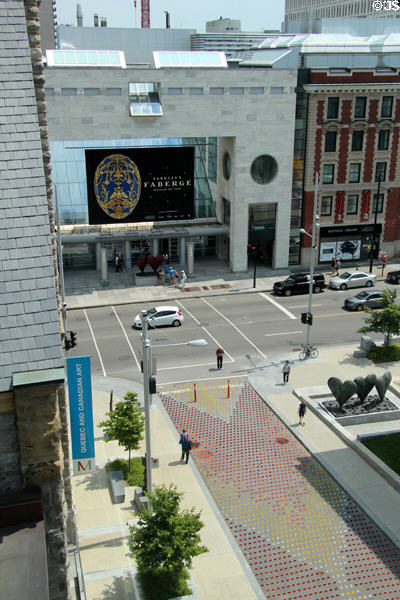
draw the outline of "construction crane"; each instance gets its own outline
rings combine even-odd
[[[150,28],[150,0],[141,0],[141,27],[144,28]]]

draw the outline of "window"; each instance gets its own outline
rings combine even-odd
[[[284,92],[284,88],[282,87],[271,87],[270,89],[270,93],[273,94],[283,94]]]
[[[373,198],[372,213],[373,214],[375,214],[375,212],[380,213],[384,212],[383,211],[383,206],[384,194],[374,194]]]
[[[351,151],[362,151],[363,147],[363,140],[364,132],[359,130],[353,131],[352,138]]]
[[[106,88],[106,95],[109,96],[121,96],[122,94],[122,88]]]
[[[189,88],[189,95],[203,95],[203,88]]]
[[[347,205],[346,214],[349,215],[356,215],[358,212],[358,195],[349,195],[347,198]]]
[[[339,103],[339,98],[337,97],[330,97],[329,99],[328,97],[327,112],[327,119],[337,119],[338,117]]]
[[[61,88],[61,95],[64,96],[77,96],[77,88]]]
[[[162,110],[158,91],[158,87],[156,83],[129,83],[129,93],[130,115],[135,117],[140,116],[162,116]]]
[[[365,97],[356,97],[355,101],[354,114],[354,118],[356,119],[361,118],[365,118],[366,112],[366,104],[367,98]]]
[[[182,88],[168,88],[167,91],[168,94],[171,95],[182,95]]]
[[[323,166],[323,174],[322,183],[325,184],[332,184],[334,181],[334,175],[335,165],[331,164],[329,164]]]
[[[268,155],[259,155],[253,162],[251,166],[251,175],[253,179],[256,183],[261,185],[266,184],[273,180],[277,173],[278,167],[276,160],[272,157]]]
[[[250,94],[253,95],[264,94],[264,88],[262,87],[251,87],[250,90]]]
[[[330,216],[332,212],[332,196],[326,196],[321,198],[321,206],[320,210],[321,212],[321,216]]]
[[[95,96],[100,95],[100,89],[98,88],[84,88],[84,96]]]
[[[216,183],[217,181],[217,160],[218,142],[217,137],[209,137],[208,140],[208,178],[212,181]]]
[[[350,163],[349,174],[349,183],[358,183],[360,180],[361,164],[359,163]]]
[[[392,114],[393,102],[393,97],[391,96],[383,96],[382,100],[381,111],[381,117],[391,118]]]
[[[210,88],[210,94],[213,95],[223,95],[224,93],[224,88],[222,87],[214,87]]]
[[[336,150],[337,131],[327,131],[325,134],[325,152],[335,152]]]
[[[244,88],[242,87],[231,87],[230,90],[230,94],[233,95],[244,95]]]
[[[387,150],[389,146],[390,130],[386,129],[388,130],[381,130],[379,131],[378,144],[378,150]]]
[[[52,96],[54,96],[54,88],[50,88],[46,87],[45,90],[46,95],[47,97]]]
[[[230,156],[228,152],[225,152],[223,156],[223,161],[222,165],[223,169],[223,175],[226,181],[230,179],[231,171],[231,161]]]
[[[375,174],[375,181],[385,181],[386,175],[386,162],[378,162],[376,163]]]

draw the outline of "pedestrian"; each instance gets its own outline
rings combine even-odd
[[[115,258],[115,262],[116,272],[122,272],[122,262],[120,256],[117,254]]]
[[[165,252],[165,263],[167,266],[169,259],[169,257],[168,252]]]
[[[179,275],[177,270],[175,268],[174,273],[174,285],[178,287],[179,285]]]
[[[174,273],[175,275],[175,269],[172,267],[170,267],[170,271],[169,275],[170,279],[170,286],[174,286],[175,284],[175,278]]]
[[[184,270],[181,270],[179,277],[179,281],[181,288],[183,288],[185,284],[186,280],[186,275]]]
[[[166,260],[166,256],[164,252],[162,255],[162,266],[166,266],[167,261]]]
[[[383,277],[385,266],[386,266],[387,258],[387,254],[384,252],[383,252],[381,260],[382,268],[382,275]]]
[[[299,425],[305,425],[304,420],[304,418],[306,411],[307,408],[305,400],[302,398],[298,409],[299,421]]]
[[[158,285],[162,285],[163,277],[163,270],[161,269],[160,268],[157,272],[157,281]]]
[[[186,463],[187,465],[189,459],[190,451],[193,445],[186,431],[182,429],[182,432],[180,436],[179,443],[181,446],[182,451],[181,456],[181,460],[182,462],[186,456]]]
[[[336,260],[336,275],[339,276],[339,270],[341,265],[340,260]]]
[[[335,256],[332,256],[330,266],[332,274],[333,275],[334,275],[336,268],[336,261]]]
[[[217,361],[217,369],[222,369],[224,351],[222,347],[218,347],[216,351]]]
[[[289,376],[291,368],[289,362],[289,360],[286,360],[284,365],[282,369],[283,377],[283,384],[288,383],[289,379]]]
[[[170,272],[170,268],[167,264],[164,269],[164,282],[167,286],[169,282]]]

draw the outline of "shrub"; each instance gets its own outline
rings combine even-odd
[[[122,471],[125,480],[129,486],[140,487],[144,486],[144,466],[142,465],[142,461],[140,457],[135,457],[131,459],[130,470],[129,467],[129,461],[125,459],[116,459],[106,465],[107,472],[114,471]]]
[[[167,600],[178,597],[188,595],[192,593],[187,583],[188,572],[184,567],[181,572],[171,571],[166,568],[156,568],[147,569],[140,572],[140,580],[146,600]]]
[[[388,346],[380,346],[372,347],[367,353],[368,358],[377,362],[383,362],[400,361],[400,344],[392,344]]]

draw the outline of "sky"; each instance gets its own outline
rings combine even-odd
[[[205,32],[205,21],[215,20],[220,17],[241,20],[241,31],[262,31],[266,29],[274,29],[279,30],[284,17],[284,0],[197,0],[150,0],[150,24],[152,28],[165,28],[165,11],[170,12],[170,22],[172,28],[196,29],[199,33]],[[93,26],[93,15],[97,14],[101,17],[106,17],[108,27],[140,27],[141,21],[141,1],[137,0],[136,19],[135,15],[134,0],[56,0],[57,20],[59,25],[76,25],[76,4],[81,4],[83,16],[83,26]]]

